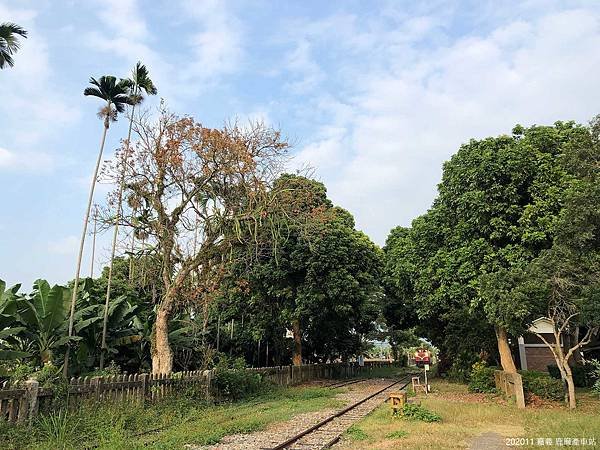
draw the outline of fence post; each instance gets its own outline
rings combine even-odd
[[[99,402],[101,398],[101,390],[100,386],[101,382],[101,377],[94,377],[91,381],[91,383],[94,387],[94,395],[96,402]]]
[[[36,380],[29,380],[25,382],[26,388],[27,403],[28,403],[27,419],[30,421],[34,419],[37,416],[39,404],[38,405],[39,382]]]
[[[212,397],[211,394],[212,374],[212,369],[210,370],[203,371],[206,378],[206,401],[210,401]]]
[[[141,387],[140,391],[142,403],[144,403],[146,399],[148,391],[148,384],[147,380],[148,380],[148,373],[144,373],[140,375],[141,381]]]

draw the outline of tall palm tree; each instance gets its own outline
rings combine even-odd
[[[0,69],[14,66],[14,62],[12,57],[20,47],[20,43],[17,35],[27,39],[27,31],[20,26],[14,23],[7,22],[0,24]]]
[[[132,76],[128,81],[130,88],[130,97],[132,101],[131,106],[129,128],[126,143],[126,152],[122,155],[123,159],[121,162],[122,166],[118,195],[115,223],[113,233],[110,262],[108,276],[103,322],[102,338],[100,360],[100,369],[103,369],[105,354],[107,349],[106,342],[108,316],[114,258],[115,258],[116,245],[118,234],[119,221],[122,214],[122,202],[126,165],[126,161],[129,156],[130,150],[130,144],[134,114],[136,105],[141,104],[144,98],[143,94],[149,95],[153,95],[157,94],[157,90],[149,76],[147,68],[140,62],[138,62],[132,72]]]
[[[132,80],[134,88],[132,94],[132,95],[137,104],[139,104],[143,101],[142,90],[143,90],[150,95],[157,95],[157,90],[149,76],[147,69],[141,62],[138,62],[132,73],[131,82]],[[129,263],[129,280],[132,281],[134,269],[133,258],[130,258]],[[132,254],[135,247],[135,233],[132,233],[130,246],[131,250]],[[131,135],[133,120],[133,107],[129,125],[128,142]]]
[[[123,113],[127,104],[134,104],[129,94],[131,85],[129,80],[118,80],[113,76],[102,76],[97,80],[91,77],[90,82],[94,87],[87,87],[84,91],[84,95],[97,97],[104,101],[105,105],[101,108],[98,114],[104,125],[99,152],[92,179],[80,243],[74,285],[73,284],[71,303],[69,325],[69,337],[73,337],[73,324],[83,251],[95,186],[104,148],[106,137],[111,121],[116,121],[118,113]],[[70,349],[68,346],[65,358],[63,371],[65,378],[68,374],[68,367],[69,361]]]

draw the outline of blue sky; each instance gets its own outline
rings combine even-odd
[[[230,118],[260,118],[282,129],[295,144],[291,168],[311,165],[317,178],[325,182],[332,200],[354,213],[358,226],[380,245],[393,225],[407,225],[431,205],[443,164],[467,139],[510,132],[515,123],[530,125],[573,119],[585,123],[600,110],[600,2],[588,1],[339,1],[43,0],[0,0],[0,22],[15,21],[31,32],[16,58],[16,67],[0,73],[0,279],[29,286],[38,276],[62,283],[73,277],[77,242],[101,130],[96,114],[98,102],[81,94],[90,76],[109,74],[126,77],[138,59],[147,65],[160,93],[174,112],[192,115],[206,126],[218,126]],[[109,130],[107,159],[126,132],[124,118]],[[96,268],[106,262],[109,236],[100,237]],[[96,201],[102,203],[111,186],[99,186]],[[89,272],[89,246],[83,272]],[[157,106],[158,98],[145,103],[149,107]]]

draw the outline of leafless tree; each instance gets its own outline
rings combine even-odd
[[[270,212],[276,199],[272,184],[284,165],[289,146],[279,132],[260,123],[251,123],[246,126],[229,124],[220,129],[205,128],[190,117],[178,117],[162,109],[158,121],[152,121],[144,116],[134,124],[134,139],[138,142],[131,147],[126,170],[120,173],[117,167],[112,170],[114,178],[125,173],[125,195],[131,208],[137,212],[135,217],[121,216],[122,225],[132,228],[136,235],[143,235],[149,249],[160,266],[161,294],[159,298],[151,352],[153,373],[168,373],[172,370],[173,354],[168,337],[169,320],[180,305],[194,301],[205,306],[218,289],[227,264],[234,253],[233,248],[242,242],[257,239],[259,229],[273,225]]]

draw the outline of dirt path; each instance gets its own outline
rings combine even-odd
[[[497,450],[506,448],[505,437],[497,433],[493,432],[486,432],[474,438],[468,450]]]

